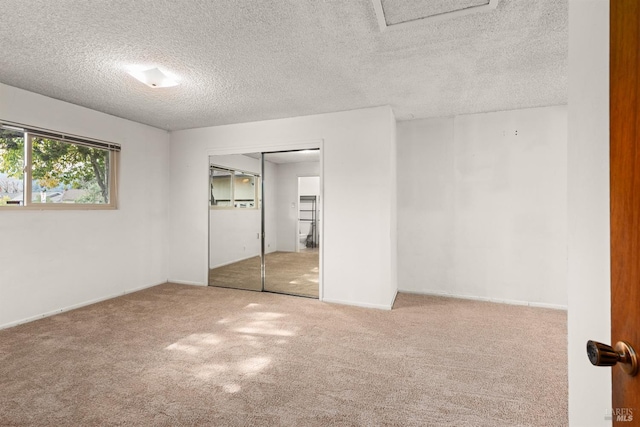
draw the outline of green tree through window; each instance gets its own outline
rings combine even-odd
[[[37,181],[40,186],[46,189],[53,189],[61,185],[68,186],[72,189],[81,189],[88,191],[81,197],[84,203],[109,203],[108,173],[109,169],[109,151],[43,138],[34,138],[32,144],[32,178]],[[95,191],[96,184],[100,191]],[[87,197],[90,193],[93,197]],[[90,191],[93,186],[94,192]]]
[[[93,204],[110,204],[109,184],[110,176],[110,151],[108,150],[35,136],[31,139],[31,183],[27,183],[33,189],[33,200],[28,203],[57,202]],[[20,180],[24,178],[25,152],[25,141],[23,133],[4,129],[0,129],[0,176],[13,181]],[[46,200],[47,191],[58,190],[58,200]],[[5,205],[8,196],[2,199]],[[0,181],[0,192],[3,185]],[[41,198],[40,194],[46,195]]]
[[[24,189],[23,176],[24,178],[24,134],[0,128],[0,205],[5,205],[11,200],[17,196],[22,196]]]

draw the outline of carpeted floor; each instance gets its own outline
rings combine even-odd
[[[274,252],[265,255],[265,290],[267,291],[318,298],[319,294],[319,254],[317,249],[311,251],[295,252]],[[252,290],[261,290],[260,267],[260,257],[255,257],[209,270],[209,285],[213,286]]]
[[[399,294],[393,310],[387,311],[335,305],[304,298],[219,288],[166,284],[48,318],[0,331],[0,426],[188,425],[223,426],[556,426],[567,425],[566,312],[436,297]]]

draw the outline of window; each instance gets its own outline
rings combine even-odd
[[[234,170],[216,166],[210,166],[210,188],[211,198],[210,203],[212,208],[218,208],[255,209],[259,207],[260,193],[260,183],[258,174],[247,172]]]
[[[0,128],[0,206],[13,205],[19,205],[23,204],[24,196],[24,161],[25,145],[24,134],[19,132],[13,131],[8,129]]]
[[[255,175],[250,174],[243,172],[235,171],[234,182],[234,206],[238,208],[252,208],[256,207],[256,200],[257,196],[256,191],[256,179]]]
[[[234,206],[232,204],[232,190],[231,171],[222,169],[212,168],[211,171],[211,206],[228,207]]]
[[[115,144],[71,136],[38,129],[21,128],[15,125],[0,121],[0,209],[15,207],[44,209],[57,208],[75,208],[96,209],[116,207],[116,163],[119,146]]]

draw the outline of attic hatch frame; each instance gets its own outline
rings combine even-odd
[[[421,17],[393,24],[388,24],[385,15],[384,8],[382,4],[382,0],[372,0],[373,5],[379,27],[381,32],[386,32],[387,30],[404,29],[421,25],[430,22],[434,22],[446,20],[477,13],[492,11],[497,7],[499,0],[487,0],[488,4],[473,6],[441,13],[429,16]]]

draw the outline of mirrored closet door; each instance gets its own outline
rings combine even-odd
[[[321,245],[320,223],[322,202],[320,188],[320,153],[318,149],[276,152],[210,156],[209,161],[209,285],[214,286],[259,291],[266,291],[315,298],[319,298],[319,256]]]
[[[261,258],[261,153],[217,156],[209,157],[209,285],[223,287],[262,291]]]
[[[320,150],[299,150],[295,151],[264,153],[264,189],[265,193],[264,216],[265,245],[264,266],[264,290],[274,292],[315,298],[319,297],[319,271],[320,229],[319,225],[321,208],[320,189]]]

